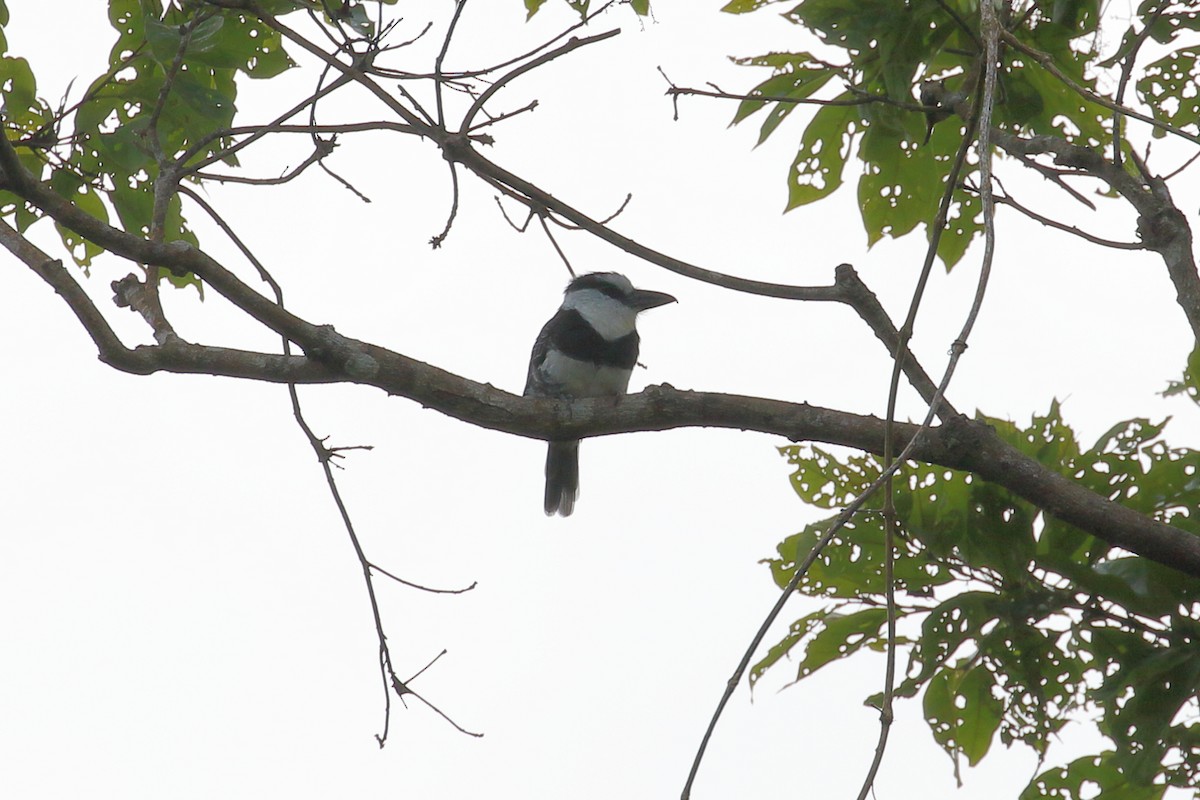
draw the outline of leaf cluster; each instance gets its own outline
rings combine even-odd
[[[2,61],[6,132],[23,164],[65,198],[96,218],[109,222],[111,211],[126,231],[148,235],[155,225],[155,181],[165,167],[185,169],[213,158],[236,164],[234,157],[221,154],[230,141],[223,133],[231,127],[236,113],[237,77],[271,78],[292,66],[278,34],[245,13],[189,2],[170,2],[165,6],[158,0],[108,0],[108,19],[116,34],[107,72],[93,81],[76,104],[55,108],[39,97],[35,77],[26,59],[5,54]],[[158,232],[165,240],[196,241],[182,214],[177,193],[164,200]],[[59,232],[78,265],[87,267],[102,248],[61,226]],[[0,214],[16,213],[18,230],[26,230],[39,216],[11,193],[0,191]],[[301,3],[276,1],[268,4],[283,12],[299,7]]]
[[[852,155],[863,161],[856,190],[869,245],[886,236],[900,237],[924,225],[927,237],[963,136],[981,72],[981,37],[976,0],[870,0],[852,4],[840,0],[792,0],[782,16],[819,40],[824,58],[809,52],[770,53],[736,60],[741,65],[771,69],[771,76],[756,85],[734,115],[735,124],[765,110],[758,141],[771,136],[800,103],[823,102],[804,124],[797,152],[787,171],[788,210],[825,198],[841,186]],[[1056,136],[1086,147],[1112,146],[1113,113],[1058,78],[1035,59],[1011,46],[1001,50],[998,99],[993,120],[997,127],[1015,134]],[[1033,4],[1003,20],[1007,32],[1031,52],[1044,54],[1061,74],[1092,95],[1104,95],[1114,82],[1111,69],[1136,55],[1137,31],[1131,26],[1116,54],[1102,61],[1099,0],[1066,0],[1049,4]],[[1198,12],[1188,3],[1144,0],[1137,13],[1145,18],[1157,10],[1150,33],[1159,43],[1176,49],[1144,69],[1136,84],[1139,97],[1160,120],[1191,130],[1199,117],[1195,36],[1178,45],[1175,38],[1198,29]],[[951,268],[983,228],[978,197],[960,192],[954,199],[949,222],[939,243],[938,256]],[[921,104],[919,88],[927,81],[942,81],[947,108],[936,111]],[[747,14],[785,0],[731,0],[722,10]]]
[[[906,464],[894,500],[904,534],[895,543],[895,582],[902,635],[896,644],[908,653],[908,667],[896,694],[911,698],[923,691],[924,714],[935,739],[954,760],[977,764],[995,742],[1027,744],[1044,759],[1051,740],[1073,718],[1093,718],[1113,749],[1041,773],[1026,788],[1023,798],[1077,796],[1082,783],[1101,776],[1103,787],[1128,787],[1128,797],[1158,797],[1166,786],[1190,787],[1200,782],[1200,706],[1200,582],[1164,566],[1120,551],[1047,515],[1006,490],[970,475],[922,463]],[[988,418],[1001,437],[1031,457],[1097,492],[1188,531],[1200,534],[1200,452],[1167,446],[1160,438],[1163,426],[1140,418],[1119,424],[1084,451],[1056,404],[1026,427]],[[822,553],[799,583],[800,592],[827,601],[824,607],[795,621],[787,634],[753,667],[752,680],[792,659],[797,682],[829,663],[861,651],[886,648],[884,518],[877,508],[857,515]],[[863,491],[881,470],[874,456],[838,457],[812,446],[782,448],[794,470],[791,484],[806,502],[832,510]],[[782,588],[826,527],[828,522],[811,525],[779,544],[777,557],[766,562]]]

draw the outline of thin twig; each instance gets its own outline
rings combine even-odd
[[[334,144],[332,140],[318,140],[322,144],[300,164],[282,175],[274,178],[256,178],[238,175],[230,175],[198,171],[194,173],[197,178],[219,182],[263,186],[285,184],[297,178],[311,166],[318,163],[332,151]]]
[[[1060,70],[1054,63],[1051,55],[1024,44],[1014,35],[1003,30],[1001,35],[1005,43],[1026,54],[1057,79],[1082,97],[1115,112],[1139,120],[1159,129],[1175,135],[1200,145],[1200,137],[1171,124],[1140,113],[1100,95],[1080,85]]]
[[[464,116],[459,127],[460,133],[471,130],[474,118],[493,95],[511,81],[523,74],[537,68],[579,48],[606,40],[619,34],[621,29],[613,29],[602,33],[582,38],[573,37],[561,46],[545,53],[515,68],[498,79],[475,100]]]
[[[744,94],[733,93],[716,90],[705,90],[672,85],[665,94],[672,97],[685,96],[694,96],[733,100],[770,102],[799,105],[839,106],[860,106],[875,103],[890,105],[914,112],[923,112],[925,107],[918,104],[895,100],[887,96],[867,93],[846,86],[846,92],[857,96],[847,99],[837,98],[833,99],[801,98],[777,95],[758,94],[754,93]]]
[[[400,584],[426,592],[438,594],[461,594],[472,590],[477,587],[477,581],[473,582],[468,586],[457,589],[439,589],[425,586],[399,577],[377,565],[372,563],[368,565],[372,570],[381,574]]]
[[[533,100],[524,106],[513,111],[503,113],[493,116],[489,116],[487,120],[478,124],[474,125],[469,128],[469,132],[474,132],[514,117],[524,113],[531,112],[537,108],[539,104],[538,100]]]
[[[1123,57],[1122,67],[1115,100],[1118,105],[1123,105],[1125,92],[1139,51],[1150,34],[1153,25],[1170,4],[1170,0],[1162,0],[1158,6],[1148,19],[1144,20],[1143,28],[1136,37]],[[1113,163],[1120,167],[1123,161],[1122,146],[1122,134],[1123,112],[1114,111],[1113,118]]]
[[[527,208],[527,217],[524,223],[519,226],[508,216],[507,211],[504,207],[498,194],[494,199],[505,221],[518,233],[523,233],[527,230],[530,223],[537,214],[532,208]]]
[[[607,225],[617,218],[626,208],[631,201],[632,197],[632,193],[627,193],[625,197],[617,209],[610,215],[598,221],[599,225]],[[550,219],[560,227],[570,230],[583,230],[580,226],[569,224],[553,218]]]
[[[454,13],[448,26],[441,49],[435,60],[434,79],[434,85],[438,127],[445,128],[445,120],[443,104],[443,64],[456,28],[466,4],[467,0],[456,0]]]
[[[429,241],[433,249],[439,249],[450,232],[457,215],[459,206],[460,195],[458,175],[456,166],[453,161],[448,161],[452,191],[452,200],[449,214],[443,230]]]
[[[1022,153],[1015,153],[1016,157],[1028,167],[1038,172],[1046,179],[1052,182],[1079,202],[1095,212],[1096,206],[1092,201],[1069,185],[1063,179],[1064,174],[1074,176],[1087,175],[1074,170],[1065,170],[1042,164]]]
[[[1165,182],[1171,180],[1188,168],[1200,158],[1200,152],[1193,155],[1182,165],[1161,179]]]
[[[365,203],[372,203],[371,199],[339,174],[332,170],[325,162],[322,156],[317,162],[319,167],[331,178],[338,182],[346,189],[352,193],[360,200]]]
[[[1044,216],[1024,206],[1008,195],[998,195],[994,198],[997,203],[1010,206],[1026,216],[1046,226],[1055,228],[1083,239],[1091,243],[1110,248],[1126,250],[1139,250],[1146,249],[1144,244],[1137,242],[1124,242],[1106,239],[1099,237],[1075,227]],[[966,187],[970,190],[975,187]]]
[[[186,176],[224,159],[246,147],[269,133],[286,130],[286,121],[305,110],[320,99],[352,81],[352,76],[340,75],[330,84],[276,117],[272,122],[258,126],[252,126],[216,131],[201,139],[181,154],[176,163],[182,171],[180,176]],[[211,142],[226,136],[240,135],[249,132],[249,137],[192,165],[185,167],[190,160],[200,154]]]
[[[481,77],[533,57],[550,47],[574,31],[586,26],[594,19],[616,4],[626,0],[610,0],[597,9],[590,11],[576,23],[563,30],[547,41],[520,55],[512,57],[500,63],[484,68],[442,74],[442,79],[447,81]],[[422,80],[436,77],[436,73],[425,73],[397,72],[390,76],[408,80]]]
[[[420,694],[414,691],[408,686],[408,682],[402,682],[396,679],[392,684],[401,700],[406,695],[411,695],[436,713],[457,730],[461,733],[476,738],[482,738],[484,734],[477,732],[473,732],[462,727],[444,712]],[[448,651],[443,650],[434,659],[411,678],[409,683],[431,666]]]
[[[404,580],[370,562],[364,552],[332,471],[332,461],[342,450],[358,448],[328,448],[324,439],[317,436],[305,418],[299,399],[297,385],[289,381],[287,388],[295,420],[314,451],[322,468],[331,495],[360,564],[366,586],[379,646],[380,669],[385,689],[385,714],[382,733],[375,735],[380,747],[384,747],[390,727],[390,691],[393,686],[400,694],[411,694],[432,709],[458,730],[472,736],[482,736],[464,729],[433,704],[399,680],[393,668],[374,585],[372,569],[402,584],[428,592],[458,594],[474,588],[475,584],[461,590],[437,590]],[[283,292],[280,285],[250,249],[215,210],[195,193],[183,187],[183,191],[204,209],[233,242],[271,288],[278,306],[284,308]],[[282,347],[285,356],[291,354],[291,342],[283,336]],[[427,669],[428,665],[408,680],[413,680]]]
[[[577,275],[569,260],[553,235],[547,224],[545,215],[538,215],[537,218],[547,238],[566,267],[568,272],[573,280]]]
[[[897,522],[893,499],[893,481],[891,475],[903,460],[894,465],[891,461],[899,380],[905,356],[899,345],[905,347],[913,333],[918,312],[946,224],[954,193],[958,188],[960,175],[977,129],[981,103],[977,100],[976,106],[950,172],[935,220],[931,225],[930,239],[920,273],[910,303],[908,314],[899,332],[897,349],[894,353],[887,402],[883,465],[889,477],[884,481],[885,566],[888,618],[888,642],[883,701],[880,710],[880,729],[873,758],[861,785],[858,800],[864,800],[871,790],[884,756],[894,715],[892,701],[895,667],[895,603],[892,576],[894,568],[893,537]],[[928,414],[937,414],[938,409],[930,407]],[[943,378],[942,387],[948,386],[948,378]],[[994,69],[994,63],[986,68]],[[939,393],[944,395],[944,387]]]

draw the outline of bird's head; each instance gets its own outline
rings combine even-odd
[[[634,288],[628,278],[616,272],[596,272],[582,275],[576,278],[566,287],[562,308],[577,310],[590,325],[606,339],[614,340],[634,332],[636,316],[640,312],[676,301],[675,297],[664,293]]]

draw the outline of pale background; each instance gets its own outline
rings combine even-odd
[[[351,456],[337,476],[370,559],[407,579],[447,588],[480,582],[474,593],[446,598],[377,582],[397,673],[406,678],[446,647],[449,652],[413,686],[483,740],[461,736],[423,706],[394,706],[388,747],[374,745],[383,718],[375,639],[361,574],[311,451],[292,420],[284,387],[201,377],[131,377],[106,368],[64,304],[23,266],[4,255],[0,321],[9,353],[0,410],[7,456],[0,462],[0,794],[7,798],[677,797],[715,700],[777,592],[760,560],[817,514],[793,496],[774,436],[695,430],[591,439],[582,448],[582,496],[572,519],[545,519],[540,509],[543,444],[478,429],[373,390],[343,386],[301,389],[310,422],[335,445],[375,445]],[[755,151],[756,124],[727,131],[732,102],[685,99],[676,123],[657,65],[680,84],[747,88],[763,76],[731,65],[725,56],[805,47],[794,28],[768,13],[741,19],[716,13],[722,3],[657,0],[654,19],[641,24],[627,9],[598,20],[591,30],[624,29],[617,39],[573,54],[502,91],[498,110],[540,100],[538,110],[499,126],[489,157],[599,218],[634,193],[617,229],[673,256],[742,276],[802,284],[830,284],[835,264],[849,260],[900,319],[924,251],[921,236],[867,250],[851,183],[838,199],[783,216],[784,176],[801,127],[793,122]],[[556,306],[566,273],[541,233],[516,234],[499,215],[490,191],[466,175],[459,219],[442,251],[427,248],[450,208],[446,166],[432,145],[394,135],[346,136],[329,164],[375,201],[367,206],[315,169],[281,190],[212,189],[210,198],[283,283],[291,309],[311,320],[517,392],[534,335]],[[1183,367],[1190,335],[1158,258],[1101,250],[1000,213],[998,259],[984,312],[949,393],[957,407],[1024,421],[1058,397],[1086,445],[1120,418],[1179,416],[1167,430],[1174,445],[1198,445],[1195,408],[1155,396]],[[640,286],[674,293],[680,302],[643,318],[643,363],[632,383],[761,395],[881,415],[890,367],[884,350],[848,308],[737,296],[671,275],[579,234],[559,233],[577,268],[623,270]],[[868,765],[879,725],[862,700],[882,685],[881,657],[833,666],[786,692],[787,666],[734,697],[710,747],[694,797],[853,797]],[[955,791],[950,765],[911,702],[900,705],[876,798],[1013,798],[1038,767],[1031,752],[1001,747]],[[72,100],[104,66],[112,39],[101,2],[11,0],[10,52],[30,57],[52,103],[76,76]],[[552,2],[528,25],[517,0],[469,5],[446,68],[475,67],[527,49],[571,22]],[[937,376],[974,293],[980,247],[951,274],[934,274],[913,347]],[[169,294],[169,313],[185,339],[272,350],[275,336],[243,323],[213,291],[200,304],[192,290]],[[1132,218],[1115,202],[1094,218],[1041,184],[1008,180],[1009,189],[1114,238],[1132,238]],[[150,340],[136,316],[110,306],[108,283],[130,268],[102,259],[83,281],[129,344]],[[300,137],[292,149],[267,144],[243,158],[257,175],[279,174],[307,153]],[[292,101],[267,85],[246,84],[238,103],[249,123]],[[250,281],[253,273],[194,207],[189,214],[208,249]],[[361,94],[323,107],[323,119],[386,119],[386,111]],[[431,18],[445,24],[449,2],[402,3],[410,35]],[[1059,764],[1095,746],[1085,728],[1071,726],[1050,760]],[[785,610],[769,642],[813,605],[797,597]],[[53,228],[40,222],[35,239],[52,247]],[[910,389],[901,414],[922,415]]]

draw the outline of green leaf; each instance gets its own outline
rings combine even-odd
[[[1197,59],[1198,50],[1195,46],[1182,48],[1171,53],[1146,67],[1136,85],[1138,98],[1150,108],[1155,118],[1173,125],[1195,130],[1200,119],[1200,96],[1197,91],[1200,86],[1200,70]],[[1166,133],[1155,127],[1152,134],[1161,138]]]
[[[847,613],[839,611],[846,605],[837,605],[808,615],[794,622],[785,638],[769,650],[768,654],[751,669],[752,685],[772,666],[806,640],[803,656],[797,666],[795,682],[802,680],[833,661],[850,656],[865,646],[873,647],[881,642],[881,630],[887,619],[886,609],[873,608]]]
[[[984,666],[977,666],[967,669],[942,669],[928,683],[923,702],[924,714],[936,740],[953,758],[959,754],[966,756],[970,765],[976,765],[988,751],[1001,722],[1002,704],[993,694],[996,680]]]
[[[359,35],[368,38],[373,37],[375,30],[375,24],[368,14],[367,8],[360,2],[349,7],[349,12],[344,19]]]
[[[844,462],[838,460],[829,452],[814,445],[796,445],[779,448],[779,452],[787,458],[789,465],[796,469],[791,476],[791,486],[799,497],[807,503],[828,509],[843,506],[863,492],[880,475],[880,469],[874,457],[869,455],[848,457]]]
[[[216,14],[197,23],[192,30],[188,48],[189,53],[202,53],[212,49],[223,37],[219,36],[225,24],[226,16]]]
[[[111,168],[116,168],[128,174],[151,168],[154,162],[152,157],[146,149],[139,131],[130,126],[121,126],[109,133],[102,134],[88,139],[103,156],[107,165]]]
[[[848,614],[829,612],[820,621],[820,628],[807,644],[804,657],[797,666],[796,681],[800,680],[812,674],[830,662],[851,655],[870,642],[879,638],[881,628],[886,621],[886,609],[870,608]]]
[[[808,98],[828,82],[835,74],[832,69],[815,61],[809,53],[775,53],[744,59],[736,59],[737,64],[772,67],[774,74],[754,88],[749,94],[767,97],[786,97],[799,100]],[[752,97],[741,102],[732,121],[735,125],[770,103],[771,109],[760,130],[758,143],[765,141],[778,126],[800,104],[756,99]]]
[[[825,616],[830,613],[832,609],[827,609],[820,611],[814,612],[793,622],[788,633],[782,640],[771,647],[766,655],[751,668],[749,676],[750,684],[752,688],[764,674],[781,659],[789,655],[792,650],[814,630],[820,626]]]
[[[125,231],[138,235],[145,235],[149,233],[153,208],[153,194],[149,182],[142,182],[134,185],[119,185],[110,192],[109,196]]]
[[[789,171],[787,211],[830,195],[842,184],[845,165],[849,154],[853,132],[852,123],[859,115],[850,107],[824,106],[817,111],[802,136],[800,147]]]
[[[0,91],[3,97],[5,115],[10,119],[16,118],[37,107],[36,90],[36,80],[27,60],[19,57],[5,56],[0,59]]]
[[[78,176],[66,169],[59,169],[54,172],[49,182],[52,189],[91,217],[105,223],[109,220],[107,208],[99,195]],[[89,268],[93,258],[104,252],[103,248],[55,221],[55,227],[77,266]]]
[[[146,19],[144,23],[146,39],[151,51],[159,63],[164,66],[169,66],[175,58],[182,40],[182,34],[178,27],[165,25],[153,19]]]

